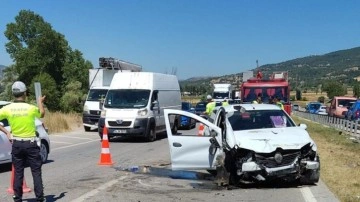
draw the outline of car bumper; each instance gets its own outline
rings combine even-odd
[[[99,115],[83,114],[83,124],[84,126],[93,127],[97,128],[98,127],[98,123],[100,118],[100,115]]]
[[[242,171],[245,172],[252,172],[265,171],[267,177],[280,177],[293,174],[300,172],[300,166],[296,161],[290,165],[273,168],[269,168],[262,166],[259,165],[255,162],[247,162],[242,164]],[[316,161],[302,161],[301,163],[303,167],[307,170],[318,170],[320,167],[320,163]]]

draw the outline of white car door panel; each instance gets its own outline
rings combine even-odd
[[[223,152],[221,148],[217,148],[215,154],[211,153],[213,147],[209,140],[214,137],[210,137],[210,131],[215,134],[215,138],[221,147],[222,144],[221,139],[221,129],[215,125],[195,114],[180,110],[166,109],[164,110],[165,116],[165,120],[166,128],[169,144],[171,158],[172,168],[174,170],[183,170],[189,169],[193,170],[200,169],[214,169],[215,162],[216,156]],[[198,131],[198,126],[196,128],[189,130],[180,131],[176,134],[172,134],[171,130],[170,123],[171,116],[184,116],[189,117],[198,121],[197,125],[201,123],[205,125],[205,131],[207,130],[209,132],[204,132],[202,136],[197,135]],[[184,134],[188,132],[195,135],[190,135]]]

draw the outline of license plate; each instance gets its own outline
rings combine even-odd
[[[126,133],[126,130],[114,130],[113,133]]]

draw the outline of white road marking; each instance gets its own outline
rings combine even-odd
[[[97,141],[100,142],[100,140],[91,140],[93,141],[89,141],[76,144],[65,146],[59,147],[51,150],[54,151],[64,149],[71,147],[77,146],[80,145],[89,143]]]
[[[317,201],[311,191],[309,187],[302,187],[301,189],[300,187],[301,194],[302,194],[305,201],[306,202],[317,202]]]
[[[140,179],[138,180],[139,184],[144,185],[142,186],[152,187],[152,185],[147,184],[143,183]]]
[[[59,136],[61,135],[57,135],[55,136],[54,134],[54,137],[58,136],[59,137],[63,137],[77,139],[94,140],[90,138],[80,137],[69,136],[63,135]]]
[[[55,141],[51,140],[51,143],[55,143],[66,144],[71,144],[73,143],[67,142]]]
[[[124,179],[128,176],[123,176],[117,179],[112,180],[102,185],[97,188],[92,190],[73,200],[71,201],[74,202],[78,202],[87,201],[92,197],[99,193],[99,192],[108,188],[119,182],[119,181]]]

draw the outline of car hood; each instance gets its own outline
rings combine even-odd
[[[286,128],[279,128],[263,129],[240,131],[234,131],[235,143],[241,148],[242,148],[254,151],[258,153],[270,153],[274,151],[278,148],[282,148],[284,150],[296,149],[297,150],[309,143],[313,144],[314,142],[310,137],[306,130],[302,128],[298,127],[290,127]]]

